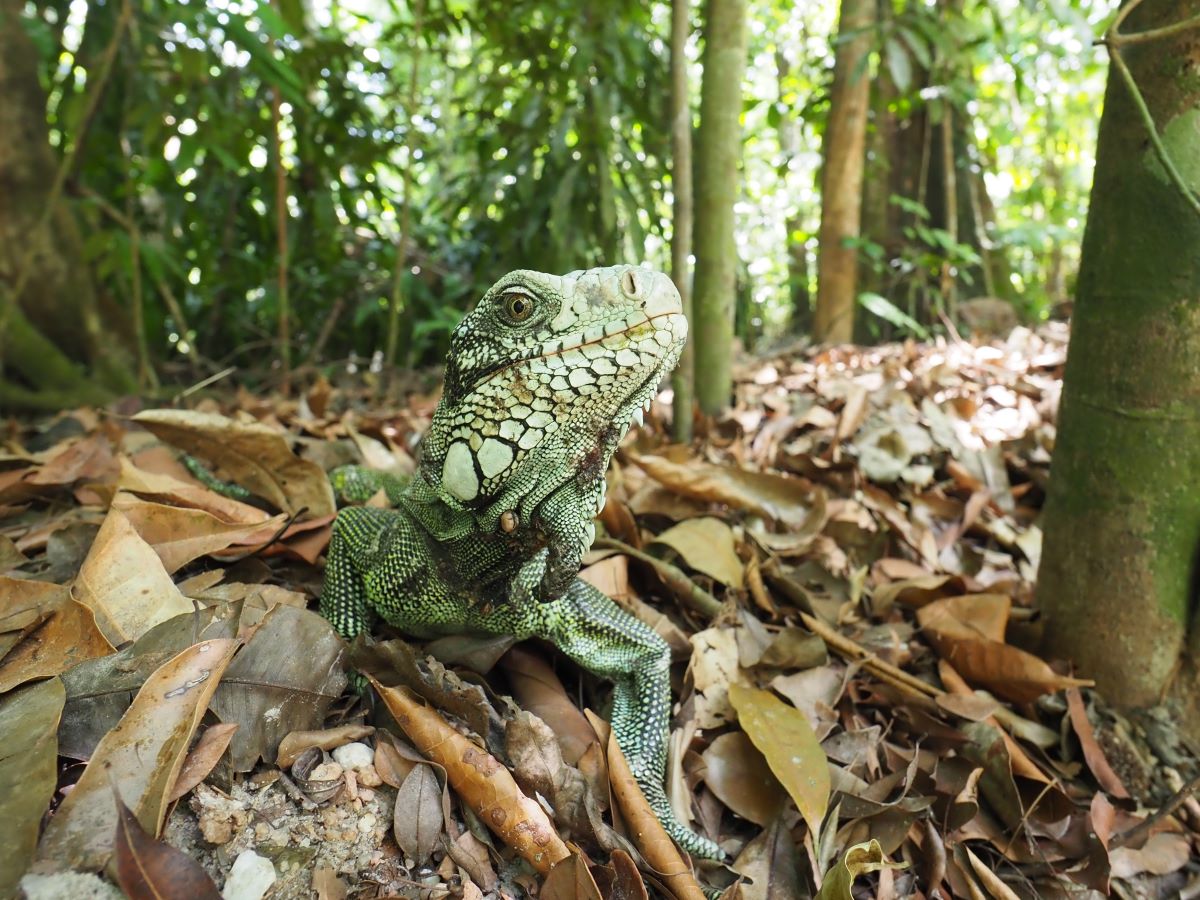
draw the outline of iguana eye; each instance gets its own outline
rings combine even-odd
[[[516,324],[528,319],[533,312],[534,304],[533,298],[526,294],[512,291],[505,294],[502,298],[506,317]]]

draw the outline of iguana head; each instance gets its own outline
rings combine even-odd
[[[618,265],[556,276],[521,269],[500,278],[453,332],[447,364],[444,391],[422,450],[422,472],[447,502],[481,512],[498,523],[503,513],[537,503],[565,484],[576,484],[580,501],[592,503],[585,520],[602,501],[604,471],[622,436],[635,421],[639,423],[663,376],[675,365],[688,332],[678,292],[667,276],[645,268]]]

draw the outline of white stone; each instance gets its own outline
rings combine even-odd
[[[369,746],[360,742],[351,742],[334,749],[331,754],[334,760],[347,770],[363,768],[373,764],[374,758],[374,752]]]
[[[508,468],[513,459],[513,449],[507,444],[489,437],[484,442],[478,454],[478,463],[485,479],[491,479]]]
[[[273,862],[249,849],[238,854],[231,868],[222,891],[223,900],[260,900],[276,880],[276,874]]]
[[[474,499],[478,495],[479,483],[475,470],[473,457],[467,445],[462,442],[455,442],[448,450],[443,464],[442,475],[442,486],[449,493],[460,500],[467,501]]]

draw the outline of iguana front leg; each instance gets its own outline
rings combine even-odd
[[[551,642],[581,667],[614,682],[614,700],[611,723],[618,743],[637,782],[669,835],[691,854],[713,859],[724,859],[724,852],[712,841],[694,833],[676,819],[664,788],[671,698],[669,674],[671,653],[665,641],[644,623],[627,613],[592,585],[576,578],[557,601],[538,603],[528,599],[540,584],[547,555],[545,550],[528,563],[513,580],[507,604],[469,621],[471,629],[491,633],[508,633],[522,639],[536,637]]]

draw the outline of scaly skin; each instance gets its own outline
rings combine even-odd
[[[420,465],[392,511],[357,506],[341,510],[334,524],[320,609],[347,640],[369,628],[375,615],[416,637],[467,632],[547,639],[587,670],[615,682],[612,727],[632,771],[666,830],[684,849],[699,856],[723,858],[721,848],[676,821],[663,788],[670,707],[669,648],[658,635],[577,576],[581,559],[594,537],[593,515],[604,505],[605,472],[621,438],[678,358],[688,331],[677,290],[666,276],[646,269],[623,266],[555,276],[520,270],[501,278],[454,331],[448,357],[444,393],[423,442]],[[356,476],[341,474],[334,478],[350,484]]]

